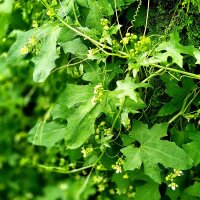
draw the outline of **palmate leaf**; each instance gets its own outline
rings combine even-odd
[[[86,86],[78,85],[68,84],[66,88],[62,93],[57,102],[51,114],[54,120],[59,119],[63,119],[67,120],[67,124],[53,127],[52,124],[55,125],[56,121],[49,122],[42,125],[42,122],[38,124],[30,131],[30,135],[32,143],[34,144],[46,146],[51,146],[59,140],[65,138],[67,148],[74,149],[80,147],[89,137],[91,135],[95,133],[95,122],[97,117],[102,113],[102,107],[99,103],[93,105],[91,101],[94,94],[93,95],[94,86],[90,85],[84,85]]]
[[[173,32],[170,36],[170,40],[166,42],[167,41],[162,42],[156,49],[157,52],[165,51],[164,53],[160,53],[155,56],[161,63],[167,64],[168,62],[168,57],[170,57],[172,58],[172,62],[177,64],[179,67],[183,67],[183,56],[180,54],[186,54],[191,56],[197,58],[197,64],[199,61],[199,50],[195,49],[194,46],[184,46],[179,43],[180,41],[179,33],[177,32]]]
[[[165,168],[173,168],[182,170],[191,168],[193,163],[192,160],[184,150],[180,148],[173,142],[166,141],[159,139],[167,135],[167,130],[168,124],[166,123],[158,124],[154,125],[151,129],[148,129],[147,125],[143,124],[144,123],[137,121],[133,121],[133,128],[130,132],[130,136],[134,139],[132,140],[140,143],[140,147],[134,147],[132,144],[126,147],[121,150],[126,157],[126,161],[124,165],[124,170],[135,170],[136,168],[140,168],[143,162],[145,173],[155,181],[159,183],[161,182],[161,179],[159,173],[158,163],[162,164]]]
[[[56,67],[55,61],[58,57],[56,50],[57,37],[61,29],[59,26],[49,23],[48,24],[44,24],[44,25],[37,29],[31,29],[25,32],[19,31],[15,31],[17,38],[9,50],[6,65],[14,65],[21,60],[26,56],[21,53],[21,50],[25,45],[26,47],[30,38],[34,37],[37,43],[36,42],[35,46],[39,46],[39,53],[33,56],[32,60],[35,65],[33,76],[33,80],[37,82],[42,82],[49,76],[52,69]]]
[[[186,97],[196,86],[193,81],[192,79],[187,78],[183,78],[182,81],[182,87],[178,85],[178,81],[174,79],[170,79],[170,76],[165,74],[161,77],[162,79],[165,83],[166,87],[165,93],[172,97],[172,98],[169,102],[165,103],[163,107],[162,106],[158,113],[158,116],[166,116],[174,113],[182,108],[183,102]]]
[[[117,88],[113,91],[113,95],[117,95],[117,98],[119,98],[121,102],[125,97],[128,97],[134,101],[136,102],[140,101],[140,98],[138,92],[134,91],[138,88],[144,87],[145,88],[150,87],[150,85],[145,83],[135,83],[135,79],[134,79],[130,77],[127,77],[123,80],[117,81]]]

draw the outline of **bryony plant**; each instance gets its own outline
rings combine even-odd
[[[52,81],[53,85],[61,84],[62,86],[56,97],[51,99],[50,105],[45,114],[39,118],[35,126],[29,131],[29,141],[34,145],[46,147],[50,149],[57,145],[64,148],[61,166],[49,165],[38,163],[34,164],[42,168],[64,174],[75,174],[77,184],[80,179],[82,184],[75,185],[77,190],[72,199],[87,199],[93,195],[98,199],[150,199],[154,200],[161,199],[161,194],[168,196],[172,199],[199,196],[193,194],[187,182],[188,173],[198,166],[200,162],[198,146],[200,145],[198,135],[198,117],[193,115],[199,112],[199,85],[200,75],[196,73],[200,60],[200,51],[192,45],[188,46],[182,45],[178,31],[173,31],[165,37],[159,36],[134,33],[132,27],[127,27],[123,24],[120,15],[133,5],[137,5],[138,1],[134,0],[125,1],[93,0],[54,1],[40,0],[34,5],[43,4],[44,7],[32,22],[33,28],[26,31],[13,31],[17,38],[7,53],[4,66],[16,65],[23,59],[34,64],[33,75],[33,80],[39,84]],[[188,57],[194,58],[196,69],[189,70],[184,60]],[[185,178],[180,185],[174,181],[181,175]],[[58,82],[55,78],[61,74],[65,75],[63,79]],[[159,187],[169,186],[160,194]],[[191,184],[196,180],[195,174],[190,180]],[[172,169],[177,169],[172,173],[168,174]],[[188,120],[188,115],[193,121]],[[70,188],[65,188],[68,193]],[[169,190],[175,190],[176,194]]]

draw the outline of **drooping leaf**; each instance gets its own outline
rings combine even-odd
[[[42,122],[39,122],[30,130],[29,135],[29,141],[35,145],[50,147],[54,146],[55,143],[63,139],[66,132],[66,124],[61,124],[55,121],[50,122],[46,123],[44,121],[40,121]]]
[[[89,137],[91,135],[95,133],[95,123],[96,119],[100,114],[102,111],[101,105],[100,104],[94,105],[92,105],[91,100],[86,103],[81,105],[76,109],[70,113],[70,115],[67,119],[68,123],[65,136],[65,140],[66,142],[67,148],[74,149],[80,147]]]
[[[70,108],[74,106],[75,105],[79,105],[79,104],[88,102],[93,96],[94,86],[90,85],[81,85],[67,84],[67,85],[64,91],[60,94],[58,99],[51,113],[53,117],[53,119],[59,118],[66,119],[70,112],[69,113]]]
[[[60,43],[60,44],[63,49],[65,53],[71,53],[79,57],[85,57],[86,53],[87,55],[87,50],[88,50],[86,46],[83,44],[81,39],[80,38],[77,38],[73,39],[73,40],[62,43]]]
[[[188,156],[184,150],[178,147],[175,143],[164,140],[159,139],[167,135],[167,130],[168,124],[166,123],[158,124],[154,125],[151,129],[148,129],[147,125],[143,124],[142,122],[134,121],[132,130],[130,132],[130,136],[134,139],[132,140],[140,143],[140,147],[135,147],[131,145],[126,147],[121,150],[126,157],[126,161],[124,165],[125,170],[133,170],[140,167],[142,163],[144,164],[145,172],[148,175],[155,181],[159,183],[162,182],[157,173],[155,175],[153,170],[147,170],[150,168],[155,170],[158,163],[162,164],[163,166],[167,168],[169,167],[177,169],[188,169],[193,165],[192,159]],[[135,162],[132,161],[135,160]]]
[[[174,113],[182,108],[183,102],[187,95],[196,87],[193,81],[194,80],[192,80],[188,78],[183,78],[182,81],[182,87],[178,85],[178,81],[174,79],[169,79],[169,75],[164,75],[163,77],[162,75],[162,80],[165,82],[166,88],[165,92],[172,98],[169,102],[165,103],[161,108],[158,113],[159,116],[166,116]]]
[[[60,31],[60,28],[57,26],[46,25],[48,26],[43,28],[47,28],[50,32],[49,33],[48,31],[46,36],[42,41],[42,43],[39,52],[32,60],[34,62],[35,66],[34,72],[33,75],[33,80],[37,82],[43,82],[49,75],[52,69],[56,67],[55,61],[58,57],[56,49],[57,39],[57,37]]]

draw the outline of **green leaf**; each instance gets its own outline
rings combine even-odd
[[[61,124],[55,121],[49,122],[47,123],[43,121],[42,121],[40,122],[39,122],[30,130],[29,135],[29,141],[35,145],[45,146],[47,147],[51,147],[55,145],[55,143],[63,139],[66,132],[66,124]]]
[[[123,80],[117,81],[117,88],[112,92],[117,95],[117,99],[118,97],[122,102],[125,97],[131,97],[129,98],[136,102],[140,101],[140,98],[138,92],[135,91],[137,88],[146,87],[144,88],[149,87],[149,84],[141,83],[135,83],[135,81],[134,79],[130,77],[127,77]]]
[[[87,7],[89,7],[88,2],[88,0],[76,0],[77,3],[83,7],[89,8]]]
[[[192,196],[199,197],[200,199],[200,183],[196,181],[195,181],[193,185],[191,186],[190,186],[184,190],[184,192]]]
[[[104,17],[102,16],[109,16],[114,14],[111,4],[106,0],[98,0],[94,1],[92,0],[88,0],[88,4],[90,9],[86,19],[86,26],[90,28],[95,28],[99,30],[100,29],[101,31],[102,27],[100,23],[100,19]]]
[[[2,3],[0,3],[0,22],[1,26],[0,33],[0,39],[4,37],[7,31],[9,25],[10,15],[11,14],[14,1],[15,0],[6,0]]]
[[[70,108],[74,105],[78,104],[79,103],[84,103],[88,102],[88,100],[92,98],[94,94],[93,95],[94,90],[94,86],[92,85],[81,85],[67,84],[67,86],[66,88],[59,97],[58,103],[62,103],[60,104],[65,105],[69,108]]]
[[[102,108],[100,104],[94,105],[92,105],[91,100],[86,103],[81,105],[76,109],[72,111],[67,119],[68,123],[67,129],[66,130],[65,139],[67,147],[67,148],[74,149],[80,147],[89,137],[91,135],[95,133],[95,123],[96,119],[100,114],[102,112]]]
[[[140,167],[142,163],[144,164],[145,172],[148,175],[155,181],[159,183],[161,182],[161,180],[158,173],[154,174],[154,170],[149,170],[149,168],[158,170],[158,163],[162,164],[164,167],[169,168],[169,167],[182,170],[192,168],[192,162],[191,158],[187,155],[185,151],[177,146],[174,142],[165,141],[159,139],[167,135],[167,130],[168,124],[166,123],[158,124],[154,125],[151,129],[148,129],[147,125],[143,124],[142,122],[134,121],[132,130],[130,132],[130,136],[138,142],[140,143],[140,147],[135,147],[131,145],[126,147],[121,150],[126,157],[126,161],[124,165],[124,170],[133,170]]]
[[[190,139],[193,140],[193,141],[184,145],[183,146],[184,150],[190,155],[194,162],[194,166],[197,166],[200,162],[200,147],[199,149],[200,145],[200,132],[195,130],[194,130],[187,131],[190,133],[188,134]]]
[[[170,36],[170,40],[166,42],[167,41],[162,42],[156,49],[157,52],[165,51],[167,52],[161,53],[160,53],[156,56],[155,57],[159,59],[161,63],[163,63],[167,64],[168,62],[168,57],[170,57],[172,58],[172,62],[177,64],[178,66],[182,68],[183,66],[183,56],[180,54],[185,54],[190,55],[194,57],[196,57],[195,56],[197,49],[194,48],[194,46],[184,46],[179,43],[180,41],[179,33],[175,31]]]
[[[80,38],[76,38],[67,42],[61,43],[60,44],[60,45],[63,49],[65,53],[71,53],[79,57],[85,57],[85,55],[87,55],[88,50],[86,46],[83,44],[81,39]]]
[[[73,40],[77,35],[78,34],[73,31],[65,28],[62,28],[60,31],[60,32],[57,39],[58,44],[67,42]]]
[[[46,37],[42,40],[42,43],[39,52],[32,60],[34,62],[35,66],[34,72],[33,75],[33,80],[37,82],[42,82],[49,76],[52,69],[56,67],[55,61],[58,57],[56,49],[57,40],[58,34],[59,36],[60,28],[57,26],[51,25],[47,25],[43,28],[49,30],[47,33]],[[48,48],[48,52],[47,50]]]
[[[25,57],[26,56],[21,53],[21,49],[25,46],[28,41],[28,39],[32,37],[35,33],[35,29],[31,29],[31,30],[25,32],[19,31],[14,31],[13,34],[15,34],[17,38],[16,40],[10,48],[8,52],[8,56],[6,62],[7,65],[15,65]]]
[[[76,105],[76,106],[82,103],[86,103],[87,102],[92,98],[94,94],[93,95],[94,90],[94,86],[90,85],[81,85],[67,84],[66,88],[65,89],[59,96],[58,100],[57,100],[53,109],[51,113],[53,117],[53,119],[60,118],[66,119],[68,117],[70,108],[71,108]]]
[[[135,200],[159,200],[160,198],[159,185],[153,182],[147,182],[147,183],[141,186],[136,187]]]
[[[187,78],[183,78],[182,81],[182,87],[178,85],[178,81],[174,79],[170,79],[169,75],[164,75],[161,77],[164,82],[165,82],[166,88],[165,93],[172,97],[172,98],[169,102],[165,103],[163,107],[162,106],[158,113],[158,116],[166,116],[174,113],[182,108],[183,102],[186,97],[196,86],[193,81],[192,79]]]
[[[108,64],[105,66],[101,66],[99,63],[99,66],[96,62],[92,62],[84,65],[84,69],[85,73],[83,75],[82,79],[86,81],[90,81],[91,83],[96,85],[100,83],[101,83],[107,88],[110,82],[114,77],[122,72],[118,63],[112,64]]]
[[[8,54],[8,58],[6,62],[7,65],[15,65],[25,57],[27,55],[21,53],[21,49],[26,46],[28,46],[29,39],[30,40],[33,36],[36,40],[36,44],[34,44],[33,48],[39,48],[39,53],[36,54],[32,59],[35,65],[35,67],[33,75],[33,80],[37,82],[42,82],[49,76],[52,69],[56,67],[55,61],[58,57],[56,50],[57,37],[60,31],[59,27],[50,23],[51,24],[45,24],[39,28],[37,29],[30,29],[29,31],[25,32],[19,31],[15,31],[17,38],[9,50]]]

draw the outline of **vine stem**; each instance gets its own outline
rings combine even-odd
[[[104,149],[99,157],[95,162],[94,164],[93,162],[92,168],[89,173],[85,181],[84,182],[84,183],[78,192],[78,195],[76,196],[80,197],[80,196],[85,189],[88,183],[92,173],[95,167],[101,159],[103,156],[106,150]]]
[[[189,99],[192,94],[188,94],[184,100],[183,105],[180,111],[173,117],[172,116],[172,120],[171,118],[168,123],[170,124],[180,116],[184,114],[185,113],[187,109],[198,95],[200,91],[198,91],[191,100],[190,100],[188,104],[187,103],[188,97]]]
[[[152,64],[152,66],[165,70],[171,71],[174,72],[185,75],[191,78],[195,79],[199,79],[200,81],[200,75],[191,73],[189,72],[182,71],[177,69],[166,67],[160,65],[154,64]]]
[[[126,101],[126,96],[123,100],[122,104],[117,114],[117,115],[114,120],[111,128],[111,133],[112,133],[115,125],[117,121],[120,116],[120,115],[122,112],[124,105]]]
[[[104,148],[101,154],[98,159],[97,159],[93,165],[91,170],[90,171],[90,172],[87,177],[83,185],[79,191],[79,195],[77,196],[81,197],[80,196],[85,189],[88,183],[92,173],[95,167],[99,162],[103,156],[106,151],[106,148]],[[122,103],[122,105],[117,114],[114,120],[111,128],[111,132],[112,132],[116,123],[118,118],[119,118],[121,113],[123,109],[123,107],[126,101],[126,99],[125,97]]]
[[[100,49],[105,53],[109,55],[113,55],[114,57],[114,55],[119,57],[126,58],[128,57],[126,53],[122,51],[117,51],[122,55],[117,54],[113,54],[105,51],[104,48],[108,48],[107,49],[112,51],[112,47],[108,46],[106,46],[103,44],[93,39],[87,35],[83,33],[77,29],[73,27],[67,23],[58,15],[56,13],[52,7],[44,0],[41,0],[42,3],[52,14],[53,15],[65,26],[69,29],[86,39],[90,41],[96,46]]]
[[[146,34],[147,27],[149,16],[149,10],[150,4],[150,0],[148,0],[147,8],[146,19],[145,23],[145,27],[143,35],[144,37]]]
[[[37,166],[45,169],[48,170],[59,173],[66,174],[70,174],[79,172],[89,168],[93,167],[93,165],[90,165],[80,168],[68,171],[65,171],[67,170],[60,167],[54,167],[46,166],[41,164],[37,164]]]
[[[156,76],[162,72],[166,70],[163,69],[159,69],[159,70],[149,76],[140,83],[144,83],[147,82],[147,81],[155,76]]]

